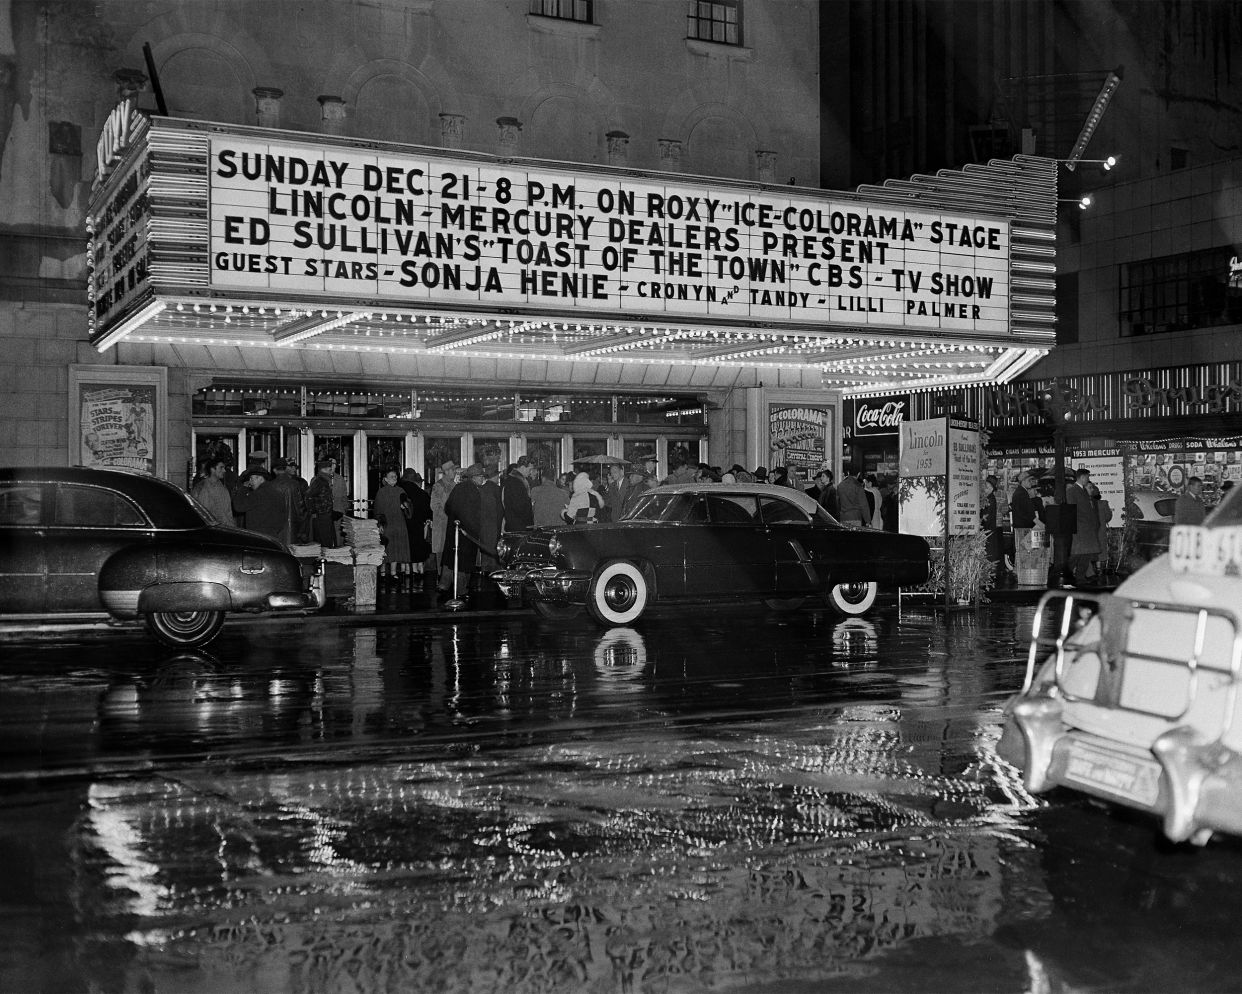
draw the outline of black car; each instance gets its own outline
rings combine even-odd
[[[548,619],[571,619],[586,607],[599,622],[612,625],[631,624],[655,601],[757,599],[778,610],[795,610],[810,596],[821,596],[841,614],[860,615],[874,604],[878,585],[918,585],[928,578],[929,545],[922,538],[843,526],[806,494],[792,489],[762,485],[705,484],[657,487],[646,494],[621,521],[535,529],[503,535],[498,551],[504,569],[491,574],[508,597],[529,594],[539,614]]]
[[[255,612],[316,606],[316,596],[306,590],[298,562],[279,542],[259,534],[215,523],[207,511],[173,484],[137,473],[79,468],[0,468],[0,622],[35,618],[64,619],[100,614],[123,620],[144,619],[151,634],[169,646],[202,646],[216,636],[228,611]]]

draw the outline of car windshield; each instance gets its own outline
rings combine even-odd
[[[646,494],[626,513],[618,520],[680,521],[685,515],[693,498],[685,494],[665,494]]]

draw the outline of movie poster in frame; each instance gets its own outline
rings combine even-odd
[[[69,463],[76,466],[137,471],[162,478],[167,477],[167,371],[166,367],[134,366],[70,365],[69,370]]]

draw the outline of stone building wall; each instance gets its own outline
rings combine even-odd
[[[245,371],[263,358],[223,353],[198,358],[129,344],[100,355],[86,344],[85,222],[99,134],[121,91],[141,86],[139,107],[157,106],[146,75],[143,44],[150,43],[170,115],[479,151],[758,180],[816,185],[819,175],[818,10],[813,0],[747,0],[742,46],[727,46],[687,40],[685,4],[660,0],[594,0],[592,25],[532,15],[529,0],[179,0],[158,4],[133,0],[0,0],[0,464],[62,464],[68,461],[67,367],[71,362],[169,365],[170,467],[182,466],[188,454],[189,396],[194,380],[219,369]],[[548,378],[589,386],[600,373],[588,363],[565,363]],[[628,371],[625,381],[652,385],[666,381],[667,371]],[[443,374],[470,376],[465,360]]]

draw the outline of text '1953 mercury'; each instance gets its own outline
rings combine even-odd
[[[842,526],[806,494],[789,488],[738,484],[690,484],[653,488],[619,521],[527,530],[503,535],[498,551],[504,568],[492,575],[508,596],[529,595],[541,617],[568,620],[586,608],[603,625],[627,625],[637,620],[651,604],[695,600],[761,600],[775,610],[795,610],[810,596],[824,597],[833,608],[846,615],[864,614],[874,603],[878,585],[917,585],[927,580],[929,549],[923,538]]]

